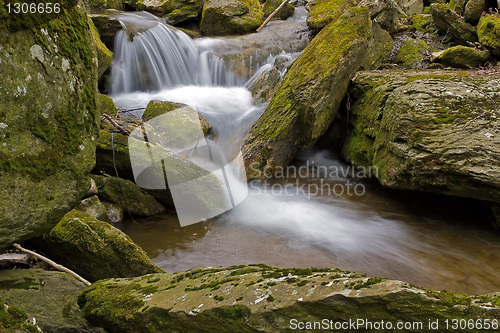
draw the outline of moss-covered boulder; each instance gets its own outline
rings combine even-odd
[[[485,0],[469,0],[466,4],[464,11],[464,21],[473,25],[476,25],[481,17],[482,13],[488,10],[487,1]]]
[[[95,165],[95,143],[100,123],[97,96],[97,57],[96,48],[83,3],[73,0],[62,0],[60,13],[20,15],[8,14],[6,6],[0,6],[0,76],[2,80],[0,94],[0,249],[7,247],[13,242],[18,242],[41,234],[51,229],[61,217],[79,202],[90,186],[87,174]]]
[[[37,325],[43,332],[58,333],[72,332],[77,333],[105,333],[104,329],[91,327],[83,317],[77,302],[78,296],[86,286],[78,280],[65,273],[46,271],[39,269],[0,270],[0,292],[2,298],[9,307],[7,312],[23,322],[27,320],[33,323],[33,317]],[[16,328],[24,330],[19,331],[14,327],[2,327],[2,321],[6,319],[2,310],[4,306],[0,299],[0,331],[7,333],[27,332],[34,333],[39,332],[37,328],[33,329],[35,325],[26,325]]]
[[[98,31],[90,17],[88,19],[90,28],[94,42],[96,46],[98,63],[98,73],[100,77],[108,68],[112,62],[113,54],[100,39],[100,36]]]
[[[89,15],[93,22],[100,36],[101,41],[104,43],[107,48],[111,50],[114,49],[114,40],[117,32],[121,30],[122,26],[118,20],[114,15],[110,15],[103,13],[94,13]]]
[[[395,57],[395,62],[405,68],[412,69],[417,69],[423,67],[423,60],[430,55],[430,48],[424,40],[416,39],[409,39],[404,41],[398,51]]]
[[[490,52],[487,50],[478,50],[474,48],[459,45],[459,46],[452,47],[445,50],[439,55],[435,61],[443,64],[447,66],[458,68],[469,68],[478,67],[486,63],[490,56]]]
[[[112,222],[110,217],[105,206],[101,203],[97,195],[92,196],[87,198],[81,201],[80,205],[74,208],[96,219],[101,221],[110,223]]]
[[[254,78],[250,83],[247,83],[247,88],[252,92],[253,100],[254,104],[258,104],[262,103],[269,102],[276,91],[278,87],[282,80],[281,74],[278,69],[274,66],[270,66],[270,68],[262,72],[259,76]]]
[[[316,0],[308,3],[309,9],[309,14],[306,21],[307,25],[312,29],[318,32],[326,26],[331,22],[334,21],[348,9],[356,5],[360,1],[356,0]]]
[[[151,273],[164,272],[148,258],[147,254],[124,233],[108,223],[97,220],[82,212],[74,210],[66,214],[60,222],[48,233],[41,239],[35,241],[37,247],[57,262],[69,268],[88,280],[93,281],[107,278],[140,276]]]
[[[409,16],[420,14],[423,12],[424,5],[422,0],[399,0],[397,1],[401,6],[401,7],[405,13]]]
[[[263,20],[263,14],[261,6],[257,0],[205,0],[203,8],[200,26],[202,33],[209,35],[219,35],[242,34],[255,31],[261,24]]]
[[[101,113],[105,113],[110,116],[114,116],[113,117],[117,116],[117,109],[112,99],[108,96],[103,94],[99,94],[100,104],[100,109]]]
[[[346,92],[350,80],[359,68],[369,68],[375,63],[379,63],[381,59],[387,58],[392,47],[392,38],[376,24],[372,26],[367,7],[353,7],[323,29],[313,40],[291,67],[263,115],[252,128],[242,148],[247,168],[247,176],[251,178],[263,176],[260,172],[264,167],[269,166],[268,170],[277,165],[286,165],[299,149],[310,147],[329,127]]]
[[[38,326],[33,323],[26,312],[18,307],[14,306],[8,306],[0,297],[0,331],[6,333],[12,333],[23,332],[36,333],[40,331]]]
[[[463,16],[465,8],[466,5],[469,0],[450,0],[448,4],[449,8],[455,12],[459,15]]]
[[[420,15],[416,15],[412,16],[412,24],[416,29],[418,31],[425,33],[432,33],[435,31],[432,16],[431,14],[418,14]]]
[[[440,322],[435,331],[446,331],[445,320],[476,320],[480,318],[493,320],[500,315],[500,297],[494,294],[477,297],[422,289],[399,281],[374,277],[369,277],[336,269],[302,269],[269,267],[265,265],[243,265],[227,268],[203,268],[176,274],[155,274],[133,279],[117,279],[100,281],[85,289],[79,298],[79,303],[86,318],[95,325],[101,325],[111,332],[262,332],[278,333],[295,331],[301,325],[305,328],[307,323],[326,321],[332,326],[322,326],[322,331],[342,332],[350,330],[334,325],[343,322],[347,324],[360,318],[366,321],[391,323],[395,328],[396,322],[422,322],[422,328],[414,331],[423,332],[433,332],[427,329],[430,320]],[[365,331],[366,325],[359,324],[358,329]],[[482,332],[478,329],[466,332]]]
[[[492,53],[497,57],[500,57],[500,15],[489,15],[481,17],[477,27],[478,30],[477,33],[478,34],[480,43],[490,49]]]
[[[123,10],[127,1],[119,0],[85,0],[85,3],[91,8],[89,9],[93,10],[112,9]]]
[[[203,0],[137,0],[135,3],[135,7],[139,10],[144,10],[165,18],[169,24],[174,25],[186,21],[196,19],[201,15],[203,6]]]
[[[288,3],[287,2],[280,10],[273,18],[273,19],[284,20],[290,17],[294,14],[295,8],[292,4]],[[263,8],[264,17],[266,18],[270,15],[281,5],[284,0],[267,0],[264,5]]]
[[[130,181],[116,177],[106,176],[92,175],[92,177],[95,181],[99,189],[98,196],[103,200],[115,203],[121,207],[125,211],[130,211],[133,215],[148,216],[158,214],[164,211],[165,209],[154,197],[142,191],[137,185]]]
[[[451,10],[447,5],[437,3],[433,3],[430,7],[434,23],[439,31],[450,36],[459,43],[467,46],[469,42],[473,43],[478,41],[476,30],[472,25],[462,20],[460,16]]]
[[[358,166],[377,168],[376,176],[382,185],[392,188],[422,191],[473,198],[481,200],[500,202],[500,136],[498,112],[495,106],[500,104],[500,94],[497,87],[500,83],[500,77],[493,75],[476,75],[472,72],[440,71],[414,71],[410,72],[387,71],[378,73],[363,72],[358,75],[351,89],[352,104],[349,116],[350,123],[348,135],[341,150],[342,156],[349,162]]]

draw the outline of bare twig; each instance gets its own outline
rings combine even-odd
[[[33,251],[24,248],[19,245],[19,244],[16,243],[12,245],[14,247],[21,251],[29,254],[37,258],[55,268],[60,271],[67,273],[79,280],[86,285],[89,286],[92,284],[80,276],[78,274],[63,266],[58,264],[51,260]]]
[[[109,121],[112,125],[118,129],[124,134],[128,136],[130,135],[130,132],[126,130],[126,129],[121,126],[108,115],[106,113],[102,113],[102,117],[103,117]]]
[[[274,12],[269,15],[269,16],[256,31],[257,32],[259,32],[262,28],[266,26],[269,21],[287,4],[289,0],[284,0],[280,5]]]

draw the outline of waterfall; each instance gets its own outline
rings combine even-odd
[[[112,94],[128,93],[138,91],[154,91],[186,85],[213,86],[235,86],[238,82],[234,75],[227,70],[223,60],[208,50],[199,48],[190,37],[181,31],[166,24],[156,17],[148,13],[140,12],[138,13],[122,13],[118,17],[123,29],[116,35],[115,42],[114,58],[111,66],[111,88]]]

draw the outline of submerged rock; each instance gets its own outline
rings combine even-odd
[[[77,205],[90,186],[87,175],[95,163],[95,144],[100,122],[97,101],[97,57],[96,48],[83,3],[78,1],[60,1],[61,13],[18,15],[8,14],[4,5],[0,9],[0,75],[2,79],[0,96],[0,249],[49,231],[63,215]]]
[[[97,220],[82,212],[74,210],[65,215],[63,219],[48,233],[44,235],[42,240],[35,240],[37,247],[47,253],[50,258],[74,271],[89,281],[94,281],[107,278],[122,277],[132,277],[152,273],[164,272],[148,258],[146,253],[125,234],[108,223]]]
[[[399,281],[374,277],[369,277],[336,269],[302,269],[269,267],[265,265],[242,265],[228,268],[203,268],[176,274],[155,274],[133,279],[117,279],[100,281],[85,289],[79,298],[79,303],[85,316],[91,323],[102,326],[111,332],[274,332],[286,332],[296,329],[299,322],[303,325],[319,322],[326,318],[331,325],[323,330],[339,332],[348,330],[336,325],[362,318],[367,321],[374,322],[421,322],[423,326],[415,331],[425,331],[430,320],[439,320],[439,330],[445,331],[445,319],[469,319],[486,318],[493,320],[500,315],[500,297],[494,294],[476,297],[455,293],[426,290]],[[366,323],[356,328],[364,331]],[[468,332],[481,332],[481,330],[468,330]]]
[[[490,49],[495,56],[500,58],[500,15],[489,15],[481,17],[477,27],[479,39],[480,43]]]
[[[83,283],[65,273],[46,271],[39,269],[18,269],[14,270],[0,270],[0,292],[4,301],[13,308],[22,309],[23,311],[17,310],[16,313],[23,316],[27,315],[31,318],[35,318],[37,326],[44,332],[57,333],[65,333],[69,332],[80,333],[104,333],[105,329],[91,327],[83,317],[77,303],[78,296],[85,287]],[[6,331],[2,331],[2,311],[3,305],[0,299],[0,332],[40,332],[32,325],[28,327],[23,327],[24,331],[8,331],[16,327],[7,327]]]
[[[263,18],[263,12],[258,0],[205,0],[200,25],[201,32],[208,35],[218,35],[241,34],[253,32],[261,25]]]
[[[444,34],[452,36],[454,40],[461,44],[466,45],[470,42],[477,42],[478,40],[475,28],[468,23],[463,21],[460,17],[447,6],[443,4],[439,4],[435,3],[430,6],[432,17],[437,29]]]
[[[203,0],[137,0],[135,3],[135,7],[139,10],[145,10],[166,19],[167,23],[174,25],[186,21],[196,19],[201,15],[203,6]]]
[[[460,46],[456,46],[447,49],[440,53],[435,61],[444,64],[444,65],[459,68],[465,68],[478,67],[485,64],[485,62],[489,59],[490,55],[489,51],[485,50],[478,50],[470,47]]]
[[[351,89],[353,101],[349,115],[349,132],[341,150],[342,156],[353,165],[378,168],[376,176],[382,185],[392,188],[424,191],[473,198],[481,200],[500,202],[500,130],[497,106],[500,102],[499,88],[500,78],[494,75],[476,75],[472,72],[436,71],[409,72],[393,71],[378,72],[360,72]]]
[[[263,115],[252,128],[246,139],[242,150],[247,168],[247,176],[251,178],[264,176],[259,172],[267,166],[286,165],[293,157],[297,150],[309,147],[324,133],[331,123],[346,92],[351,78],[359,68],[369,68],[383,59],[387,58],[392,47],[392,38],[376,25],[372,25],[367,8],[354,7],[324,28],[313,40],[291,67]]]

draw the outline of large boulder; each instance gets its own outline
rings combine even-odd
[[[100,121],[97,100],[97,56],[95,43],[89,26],[87,15],[81,1],[60,1],[61,9],[60,13],[20,15],[8,14],[4,5],[0,9],[0,76],[2,80],[0,94],[0,249],[8,247],[12,242],[18,242],[40,235],[49,230],[70,210],[79,202],[90,186],[87,174],[95,165],[95,145]]]
[[[323,29],[313,40],[291,67],[263,115],[252,128],[246,139],[243,150],[248,177],[252,178],[264,176],[259,172],[267,166],[269,171],[275,166],[287,164],[299,149],[310,147],[329,127],[347,90],[350,80],[358,69],[363,68],[367,69],[387,58],[392,47],[392,38],[375,24],[372,26],[367,7],[353,7]]]
[[[478,31],[477,31],[479,38],[480,43],[490,49],[492,53],[497,57],[500,57],[500,15],[488,15],[486,16],[482,16],[479,22],[477,27]]]
[[[500,297],[496,294],[474,296],[422,289],[399,281],[374,277],[369,277],[336,269],[303,269],[270,267],[265,265],[240,266],[226,268],[205,268],[174,274],[154,274],[129,280],[117,279],[100,281],[85,289],[79,298],[79,303],[85,316],[91,323],[102,326],[111,332],[261,332],[278,333],[298,330],[335,332],[368,331],[366,322],[386,323],[384,332],[392,332],[388,325],[395,327],[397,322],[420,323],[420,327],[412,326],[412,331],[419,332],[446,331],[446,320],[472,320],[483,319],[496,320],[500,314]],[[317,325],[312,329],[314,322],[323,323],[320,330]],[[466,332],[482,332],[481,329],[470,329]],[[428,331],[430,321],[437,326]]]
[[[449,48],[443,51],[439,55],[435,61],[451,67],[469,69],[467,68],[478,67],[484,65],[490,56],[490,52],[487,50],[478,50],[474,48],[459,45],[454,47]]]
[[[46,271],[39,269],[18,269],[14,270],[0,270],[0,291],[3,299],[9,306],[23,309],[31,320],[34,318],[37,325],[43,332],[60,333],[72,332],[77,333],[105,333],[104,329],[91,327],[83,317],[77,302],[78,295],[84,290],[85,284],[65,273]],[[0,332],[39,332],[38,329],[33,330],[23,327],[24,331],[11,330],[8,326],[6,331],[2,330],[2,311],[3,305],[0,299]]]
[[[500,77],[493,75],[476,75],[472,72],[438,71],[414,71],[410,72],[386,71],[377,73],[369,72],[360,72],[350,90],[353,101],[349,115],[350,124],[347,137],[341,150],[341,155],[349,162],[357,166],[377,168],[376,176],[382,185],[392,188],[424,191],[472,198],[488,201],[500,202],[500,130],[498,114]]]
[[[148,258],[146,253],[125,234],[108,223],[97,220],[82,212],[74,210],[66,214],[62,220],[48,233],[41,239],[34,240],[38,248],[55,261],[71,269],[89,281],[94,281],[107,278],[140,276],[146,274],[164,272]]]
[[[481,17],[482,13],[487,11],[488,10],[487,1],[485,0],[469,0],[466,5],[464,11],[464,21],[473,25],[476,25]]]
[[[308,3],[309,9],[309,14],[306,20],[308,26],[312,29],[318,32],[330,23],[335,20],[347,10],[352,7],[358,4],[361,0],[315,0]]]
[[[205,0],[203,7],[202,16],[200,26],[202,33],[209,35],[219,35],[242,34],[255,31],[262,24],[263,16],[262,7],[257,0]]]
[[[201,15],[203,6],[203,0],[137,0],[135,3],[135,7],[139,10],[144,10],[165,18],[168,23],[174,25],[186,21],[196,19]]]
[[[438,30],[444,34],[449,35],[460,44],[466,45],[470,42],[473,43],[478,41],[478,40],[475,28],[470,24],[462,20],[460,16],[451,10],[447,5],[435,3],[430,6],[430,8],[434,23]]]

